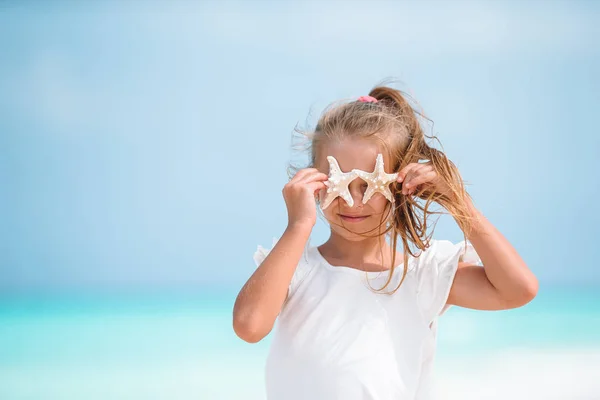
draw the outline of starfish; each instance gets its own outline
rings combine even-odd
[[[357,175],[368,183],[368,187],[363,197],[362,203],[365,205],[374,193],[378,192],[384,195],[390,202],[394,202],[394,199],[389,188],[389,184],[397,179],[398,173],[389,174],[385,172],[383,158],[382,154],[377,154],[376,163],[374,171],[370,173],[356,169],[353,170]]]
[[[332,156],[328,156],[327,158],[330,167],[329,178],[326,184],[328,187],[326,195],[321,207],[323,209],[327,208],[335,198],[339,196],[347,202],[348,206],[353,207],[354,203],[354,200],[349,191],[348,186],[350,182],[354,180],[357,176],[354,170],[346,173],[342,172],[336,159]]]

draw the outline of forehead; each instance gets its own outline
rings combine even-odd
[[[383,147],[372,141],[361,139],[347,139],[347,140],[336,142],[324,142],[319,150],[319,159],[316,160],[315,167],[326,174],[329,170],[329,164],[327,161],[327,156],[332,156],[337,160],[340,167],[343,172],[347,172],[353,169],[358,169],[370,172],[374,170],[376,161],[377,154],[382,153],[384,158],[384,166],[387,173],[391,172],[389,165],[390,161]]]

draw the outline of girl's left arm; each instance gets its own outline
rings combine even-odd
[[[473,229],[467,234],[467,238],[472,244],[483,263],[483,267],[464,262],[460,262],[452,285],[447,303],[467,308],[483,310],[500,310],[520,307],[528,303],[536,296],[538,289],[538,281],[516,250],[509,242],[474,206],[471,199],[467,196],[470,213],[474,220]]]
[[[464,262],[459,263],[450,292],[447,303],[473,309],[488,310],[499,310],[520,307],[532,300],[536,296],[538,289],[538,281],[514,248],[508,241],[474,206],[469,196],[466,196],[470,215],[474,218],[473,229],[466,233],[467,238],[476,250],[484,266],[480,266]],[[439,176],[430,161],[426,163],[410,163],[399,172],[397,181],[402,183],[402,194],[411,196],[419,187],[433,185],[436,191],[442,193],[451,193],[447,185]]]

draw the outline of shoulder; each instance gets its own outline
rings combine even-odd
[[[475,263],[481,262],[479,257],[470,241],[461,241],[455,243],[449,240],[441,239],[431,239],[428,247],[423,251],[419,257],[419,269],[424,270],[429,270],[433,269],[439,271],[442,267],[452,266],[456,263],[464,261]]]
[[[314,266],[318,261],[315,257],[314,253],[315,247],[310,245],[310,238],[305,245],[304,249],[295,270],[288,288],[288,297],[291,296],[312,271]],[[273,237],[271,247],[263,247],[262,245],[258,245],[253,257],[257,268],[261,264],[278,242],[279,238]]]
[[[259,244],[257,247],[253,256],[253,259],[257,267],[261,264],[268,255],[272,249],[276,244],[278,242],[278,238],[277,237],[273,237],[271,246],[265,247]]]
[[[431,239],[427,248],[423,250],[418,259],[416,271],[417,279],[421,286],[428,285],[433,285],[441,281],[445,282],[452,281],[457,270],[459,263],[464,261],[479,265],[481,261],[472,244],[468,241],[453,242],[449,240],[441,239]]]
[[[445,310],[445,305],[457,271],[460,262],[464,261],[480,265],[481,261],[474,248],[469,241],[452,242],[448,240],[435,240],[431,239],[429,248],[423,251],[417,270],[417,287],[418,297],[424,314],[429,322]]]
[[[273,237],[271,246],[265,247],[259,244],[254,252],[253,259],[257,267],[261,264],[278,242],[279,238],[277,237]],[[311,251],[310,240],[305,244],[303,253],[301,259],[299,260],[299,264],[308,263]]]

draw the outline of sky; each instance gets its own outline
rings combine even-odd
[[[294,126],[311,127],[329,102],[366,95],[380,81],[390,78],[413,96],[434,124],[425,130],[438,136],[448,157],[458,166],[477,207],[513,244],[544,285],[600,285],[599,214],[595,203],[599,193],[600,137],[595,121],[600,107],[600,3],[589,1],[550,2],[326,2],[194,2],[190,1],[22,2],[0,2],[0,292],[193,289],[239,288],[255,269],[252,256],[258,245],[268,246],[286,228],[287,216],[281,190],[287,181],[286,164],[294,155],[290,146]],[[451,216],[442,216],[433,237],[458,242],[464,238]],[[311,242],[320,243],[327,239],[328,225],[318,220]]]

